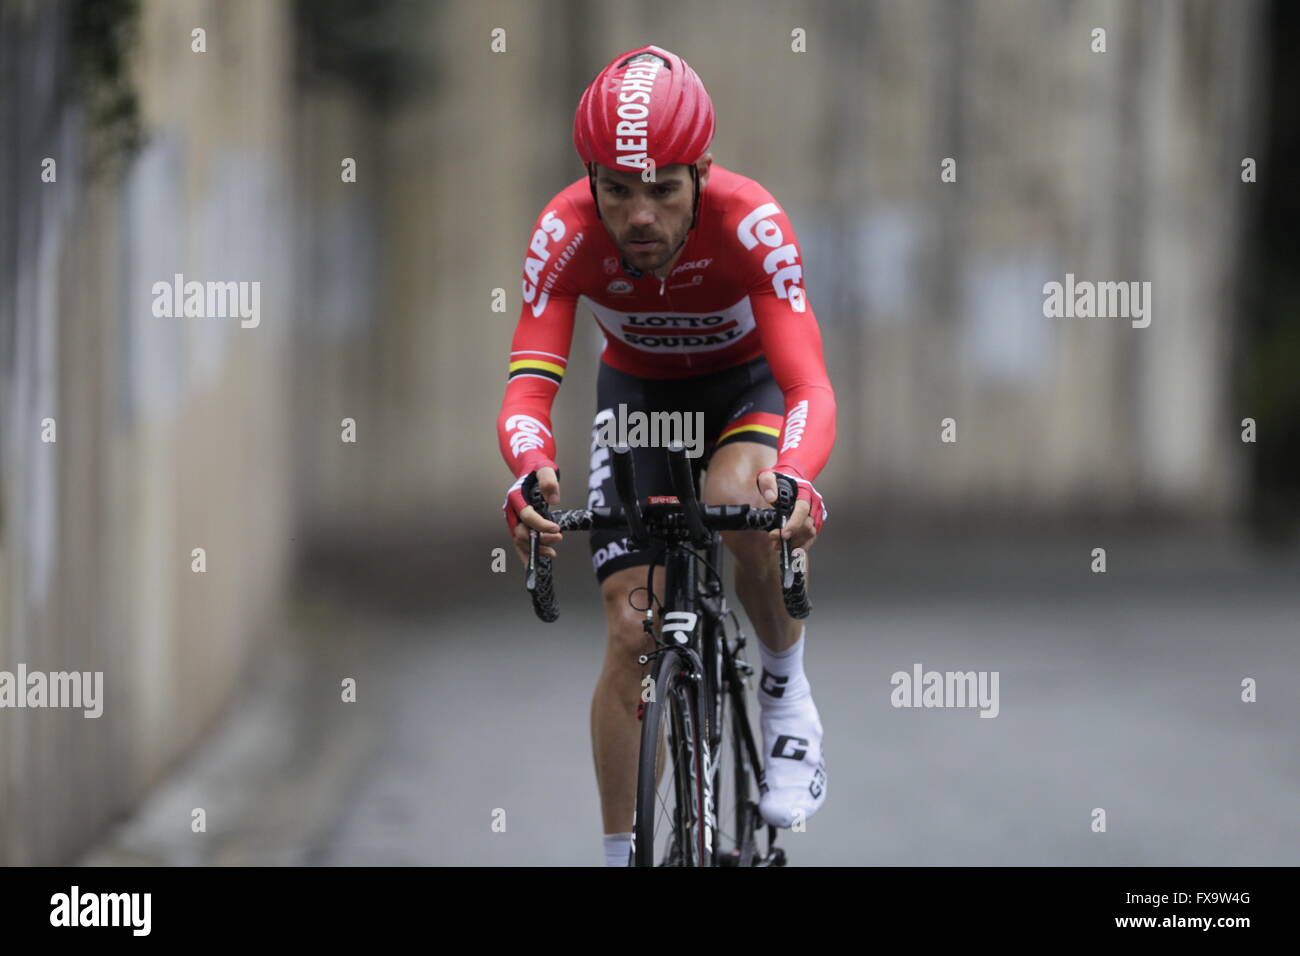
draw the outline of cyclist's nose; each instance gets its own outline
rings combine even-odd
[[[643,227],[653,225],[657,219],[653,203],[647,200],[634,202],[629,219],[629,225],[636,227]]]

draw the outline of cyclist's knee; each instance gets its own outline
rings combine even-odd
[[[768,507],[757,490],[756,477],[761,462],[756,456],[737,453],[723,454],[731,449],[751,443],[739,443],[719,450],[708,468],[703,497],[706,504],[712,505],[729,504],[748,504],[754,507]],[[754,446],[757,451],[766,451],[765,446]]]
[[[622,601],[618,598],[606,598],[606,611],[609,639],[612,647],[633,654],[639,653],[645,637],[642,625],[645,613],[636,611],[627,605],[624,594]]]
[[[629,661],[631,665],[637,665],[636,657],[646,651],[649,646],[643,626],[647,598],[643,587],[645,583],[645,568],[633,568],[613,573],[602,585],[602,594],[608,625],[609,649],[619,659]],[[643,589],[633,594],[638,587]]]
[[[756,573],[764,573],[776,560],[776,554],[766,533],[744,532],[724,532],[722,536],[724,543],[735,559],[738,566],[747,569],[751,569]]]
[[[758,471],[769,465],[768,458],[774,456],[774,452],[766,446],[748,442],[738,442],[719,449],[709,464],[703,497],[706,505],[746,504],[756,508],[770,507],[758,491],[756,477]],[[771,546],[765,535],[746,532],[723,532],[724,543],[740,565],[754,567],[757,573],[763,574],[772,557]]]

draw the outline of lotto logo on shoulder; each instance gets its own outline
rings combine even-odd
[[[772,286],[778,298],[789,300],[792,310],[803,313],[806,308],[805,292],[799,284],[802,278],[802,267],[798,264],[799,254],[797,247],[792,243],[784,243],[784,236],[779,224],[772,218],[782,212],[774,202],[768,202],[757,207],[744,217],[737,227],[737,237],[747,250],[752,250],[761,243],[771,249],[764,259],[763,266],[766,273],[772,277]]]

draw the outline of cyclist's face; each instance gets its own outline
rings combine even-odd
[[[642,271],[653,271],[667,265],[676,254],[691,225],[693,190],[688,165],[675,165],[656,169],[654,182],[644,182],[640,171],[623,172],[598,165],[596,179],[596,194],[602,218],[613,240],[630,265]],[[706,179],[705,166],[701,162],[701,187]]]

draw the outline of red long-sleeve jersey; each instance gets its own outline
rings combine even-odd
[[[803,286],[802,262],[793,227],[771,195],[758,183],[714,164],[701,195],[696,223],[669,278],[662,280],[649,274],[635,278],[622,268],[620,254],[600,220],[585,176],[559,193],[544,207],[531,236],[523,270],[523,305],[512,343],[506,391],[498,421],[501,454],[517,477],[554,462],[556,452],[550,409],[566,368],[579,296],[585,298],[605,335],[601,360],[621,371],[644,378],[681,378],[722,370],[765,356],[786,402],[775,469],[812,482],[828,459],[835,438],[836,404],[824,363],[820,331]]]

